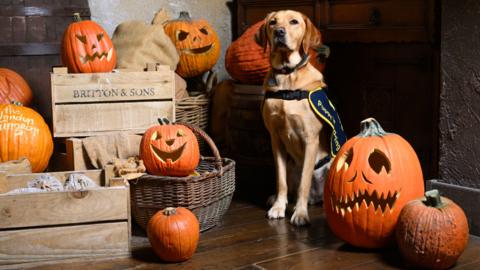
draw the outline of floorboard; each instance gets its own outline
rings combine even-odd
[[[200,242],[196,252],[191,260],[181,263],[174,264],[161,262],[153,252],[143,231],[136,226],[133,230],[134,234],[132,241],[132,257],[90,260],[75,260],[52,262],[45,264],[35,264],[23,265],[22,269],[38,269],[42,270],[59,269],[77,270],[92,269],[111,269],[116,270],[139,269],[236,269],[249,270],[272,269],[289,269],[293,270],[308,269],[357,269],[361,270],[380,269],[412,269],[409,265],[405,264],[399,256],[398,250],[394,247],[378,250],[368,250],[355,248],[344,243],[334,236],[328,228],[322,208],[318,206],[310,207],[309,211],[312,224],[307,227],[297,228],[289,224],[288,219],[276,220],[269,220],[265,217],[266,207],[243,201],[233,201],[229,210],[224,217],[221,223],[214,228],[201,234]],[[471,236],[468,247],[453,269],[480,269],[480,238]]]

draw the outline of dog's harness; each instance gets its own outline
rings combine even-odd
[[[346,136],[343,130],[343,127],[337,112],[336,112],[335,108],[326,95],[327,87],[323,87],[312,91],[298,89],[296,90],[287,90],[267,91],[265,95],[265,99],[298,100],[308,99],[312,110],[332,128],[332,132],[330,142],[331,153],[326,157],[318,161],[315,167],[316,170],[330,161],[333,156],[334,158],[336,154],[340,149],[340,148],[346,141]]]

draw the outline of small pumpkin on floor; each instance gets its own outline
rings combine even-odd
[[[361,122],[361,133],[347,141],[341,148],[331,166],[324,190],[324,205],[326,217],[329,225],[332,230],[338,237],[354,246],[369,248],[378,248],[387,245],[394,237],[394,231],[401,208],[411,200],[421,197],[424,191],[423,176],[419,160],[415,152],[408,142],[399,135],[385,132],[375,119],[370,118]]]
[[[179,262],[187,260],[193,256],[198,244],[200,233],[200,226],[197,217],[188,209],[181,207],[176,208],[168,207],[163,210],[157,212],[149,221],[147,227],[147,234],[150,244],[157,255],[163,260],[169,262]]]
[[[172,176],[177,176],[181,177],[190,175],[194,172],[200,160],[200,153],[198,140],[193,132],[187,127],[183,125],[172,124],[166,119],[159,119],[160,124],[149,128],[143,135],[140,145],[140,157],[143,161],[148,173],[155,175]]]
[[[396,230],[396,238],[398,246],[402,254],[408,261],[416,266],[429,269],[447,269],[453,265],[464,251],[467,245],[469,231],[467,219],[462,209],[450,199],[440,196],[438,190],[430,190],[425,193],[425,197],[411,201],[402,209]]]
[[[116,52],[112,42],[106,31],[98,24],[90,20],[81,20],[79,13],[74,13],[74,23],[70,24],[64,33],[61,49],[62,63],[68,68],[69,72],[76,73],[87,73],[110,72],[115,68],[116,62]]]

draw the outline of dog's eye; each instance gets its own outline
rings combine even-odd
[[[290,22],[291,25],[295,25],[299,23],[298,20],[294,19],[293,18]]]
[[[269,24],[270,25],[275,25],[276,24],[276,20],[274,19],[270,21]]]

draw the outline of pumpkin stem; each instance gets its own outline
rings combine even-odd
[[[164,209],[163,212],[164,215],[167,216],[175,215],[176,213],[176,208],[172,207],[168,207]]]
[[[179,16],[178,20],[182,20],[191,21],[192,19],[187,11],[181,11]]]
[[[439,191],[436,189],[435,189],[425,192],[425,196],[426,200],[425,205],[432,207],[439,208],[443,206],[443,203],[441,199]]]
[[[74,21],[77,22],[83,21],[82,20],[80,15],[81,14],[77,12],[73,14]]]
[[[357,136],[362,137],[383,136],[387,134],[380,125],[376,119],[372,118],[368,118],[362,121],[361,120],[360,129],[360,134]]]
[[[170,123],[170,121],[166,118],[158,118],[158,121],[160,125],[169,125]]]

